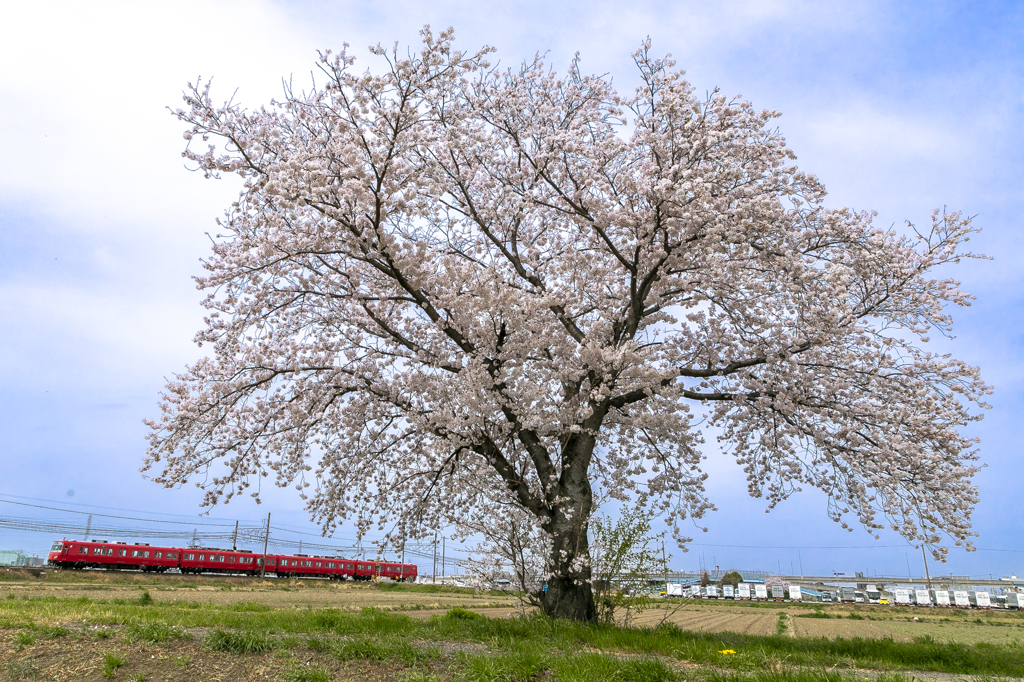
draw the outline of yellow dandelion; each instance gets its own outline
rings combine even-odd
[[[724,650],[720,650],[718,653],[726,655],[730,654],[734,654],[738,653],[734,650],[728,649]]]

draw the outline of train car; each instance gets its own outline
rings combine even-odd
[[[178,566],[181,553],[179,548],[155,547],[145,543],[130,544],[125,542],[63,540],[54,542],[48,555],[48,565],[58,568],[78,570],[89,568],[104,568],[116,570],[141,570],[147,572],[163,572]]]
[[[283,577],[323,577],[334,580],[343,580],[353,576],[355,572],[354,561],[337,557],[298,555],[278,556],[277,575]]]
[[[216,574],[240,574],[254,576],[262,571],[261,556],[251,552],[242,550],[229,550],[213,548],[191,548],[182,550],[182,556],[179,567],[182,573],[189,574],[209,573]]]

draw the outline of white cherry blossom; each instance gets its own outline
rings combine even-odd
[[[870,213],[825,207],[822,184],[799,169],[773,121],[779,114],[718,93],[700,98],[669,59],[655,59],[645,44],[634,56],[642,84],[631,95],[618,94],[608,78],[585,76],[575,61],[562,76],[537,59],[511,71],[488,64],[490,50],[456,51],[450,29],[436,36],[424,28],[422,50],[411,57],[376,47],[385,69],[357,72],[348,52],[321,54],[322,85],[255,110],[214,102],[208,85],[191,85],[177,116],[187,124],[185,157],[211,178],[233,172],[245,182],[224,218],[200,283],[209,315],[196,340],[210,353],[167,384],[143,469],[167,487],[197,481],[211,505],[245,492],[258,496],[262,477],[297,487],[326,533],[347,520],[363,533],[377,525],[397,542],[515,505],[548,535],[550,581],[544,608],[553,615],[593,619],[587,532],[597,492],[623,501],[646,494],[685,544],[684,524],[710,510],[701,460],[715,452],[701,436],[709,426],[746,473],[750,492],[773,506],[804,485],[825,491],[833,520],[894,531],[943,555],[942,541],[969,542],[977,453],[964,427],[977,419],[988,389],[974,367],[927,349],[927,335],[951,331],[950,306],[970,303],[955,281],[932,273],[971,254],[961,249],[974,229],[959,213],[936,212],[927,231],[879,229]]]

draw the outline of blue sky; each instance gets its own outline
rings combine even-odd
[[[237,86],[242,103],[256,106],[279,94],[282,76],[306,80],[319,50],[349,43],[360,56],[371,43],[414,45],[421,25],[454,26],[461,46],[494,45],[502,62],[511,64],[548,49],[551,62],[562,67],[579,50],[586,70],[612,74],[622,90],[635,82],[628,55],[649,34],[657,52],[671,52],[699,92],[717,87],[783,113],[779,123],[804,170],[818,174],[830,192],[829,203],[878,210],[878,224],[926,223],[932,209],[944,206],[973,215],[984,230],[971,244],[994,259],[966,264],[955,273],[978,299],[971,309],[956,311],[957,337],[936,345],[980,366],[995,390],[985,421],[974,428],[986,467],[977,478],[982,500],[975,515],[978,547],[1014,551],[953,552],[947,566],[932,566],[933,573],[1024,575],[1024,471],[1020,456],[1024,361],[1020,211],[1024,190],[1024,6],[1019,3],[545,2],[319,3],[315,2],[23,3],[6,8],[0,55],[0,377],[0,500],[56,500],[58,507],[97,511],[104,507],[197,518],[197,490],[167,491],[141,479],[138,469],[145,446],[142,419],[157,413],[157,395],[166,378],[198,356],[190,340],[201,324],[200,296],[191,281],[209,247],[205,234],[237,190],[232,181],[207,182],[181,165],[182,129],[164,107],[177,107],[186,81],[213,76],[215,93],[226,98]],[[714,566],[831,572],[855,570],[891,574],[921,573],[920,554],[889,533],[877,542],[863,532],[846,533],[824,518],[824,499],[808,491],[766,516],[761,501],[746,498],[743,476],[733,462],[708,446],[709,489],[720,510],[708,516],[689,554],[674,550],[676,567]],[[261,508],[243,501],[212,511],[216,520],[254,522],[270,510],[276,523],[313,533],[295,494],[275,489]],[[44,551],[50,536],[0,530],[0,547]],[[70,515],[0,503],[0,515],[56,519]]]

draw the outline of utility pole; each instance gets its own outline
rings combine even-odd
[[[802,565],[802,556],[799,550],[798,551],[798,556],[799,564],[801,568],[800,574],[802,579],[804,577],[804,573]]]
[[[441,564],[442,572],[442,582],[444,581],[445,573],[445,557],[446,537],[442,535],[442,560]]]
[[[266,570],[266,560],[270,529],[270,522],[271,514],[268,512],[264,542],[264,546],[262,562],[262,569],[261,578],[265,580]]]
[[[85,529],[85,536],[84,541],[86,542],[90,541],[88,537],[90,533],[91,528],[92,514],[88,514],[87,523]]]
[[[300,539],[299,543],[298,554],[302,555],[302,539]]]
[[[435,531],[435,540],[433,544],[433,561],[432,578],[432,582],[436,584],[437,552],[437,534]]]
[[[932,587],[927,561],[926,553],[923,542],[921,547],[924,564],[926,575],[927,583],[930,591]]]
[[[232,543],[233,547],[233,551],[237,551],[237,538],[238,532],[239,522],[240,521],[236,520],[236,524],[233,535],[233,539]]]

